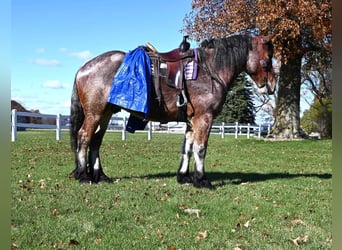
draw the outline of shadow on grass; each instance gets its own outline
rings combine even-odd
[[[246,183],[248,182],[252,183],[278,179],[285,179],[302,178],[300,177],[309,178],[313,178],[328,179],[332,178],[332,174],[326,173],[319,174],[315,173],[289,174],[291,173],[258,173],[252,172],[254,173],[234,172],[230,173],[214,172],[208,172],[207,175],[208,179],[212,181],[218,181],[221,183],[217,186],[223,186],[229,184],[238,185],[242,183]]]
[[[216,187],[232,184],[233,185],[238,185],[244,183],[251,182],[251,183],[277,179],[284,179],[303,178],[301,177],[308,178],[313,178],[328,179],[332,178],[332,174],[328,173],[324,173],[320,174],[316,173],[303,173],[299,174],[281,173],[258,173],[254,172],[250,173],[238,172],[207,172],[206,174],[208,179],[212,182],[220,182],[214,185]],[[137,176],[124,176],[119,179],[142,178],[152,179],[169,178],[176,178],[176,173],[166,172],[164,173],[160,173],[152,174]]]

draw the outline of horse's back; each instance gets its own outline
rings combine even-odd
[[[89,110],[96,108],[103,109],[107,103],[107,100],[110,90],[114,76],[117,70],[121,64],[125,55],[125,53],[121,51],[108,51],[93,58],[80,67],[76,74],[75,78],[75,82],[78,94],[82,103],[82,106]]]
[[[108,76],[109,77],[113,78],[114,75],[119,66],[120,66],[123,59],[125,55],[125,53],[121,51],[108,51],[93,58],[88,61],[82,66],[81,66],[77,72],[76,77],[77,80],[80,79],[87,77],[87,78],[98,77],[102,77],[107,80]]]

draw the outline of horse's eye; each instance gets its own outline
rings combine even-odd
[[[263,69],[264,70],[268,72],[271,71],[272,67],[272,63],[271,62],[273,61],[269,60],[262,60],[264,59],[260,60],[260,64]]]
[[[264,60],[260,60],[260,64],[262,68],[267,68],[267,62]]]

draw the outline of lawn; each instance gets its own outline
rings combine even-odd
[[[106,133],[103,143],[102,157],[105,173],[114,179],[114,183],[103,183],[95,185],[84,185],[67,176],[75,166],[67,132],[63,132],[63,140],[56,141],[54,131],[18,131],[18,141],[11,143],[12,195],[12,212],[11,225],[12,249],[236,249],[295,249],[298,244],[301,249],[332,249],[332,140],[308,141],[287,141],[279,142],[240,138],[236,139],[229,136],[222,140],[219,135],[212,135],[209,142],[206,163],[207,176],[215,186],[216,190],[197,189],[192,186],[178,184],[175,175],[179,165],[182,135],[168,134],[153,134],[153,139],[148,142],[146,134],[127,134],[127,141],[121,141],[121,133]]]

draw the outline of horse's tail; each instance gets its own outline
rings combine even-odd
[[[71,99],[70,118],[70,133],[71,147],[74,152],[77,150],[77,143],[78,132],[82,125],[84,120],[84,113],[80,100],[77,88],[76,81],[76,76],[75,78]]]

